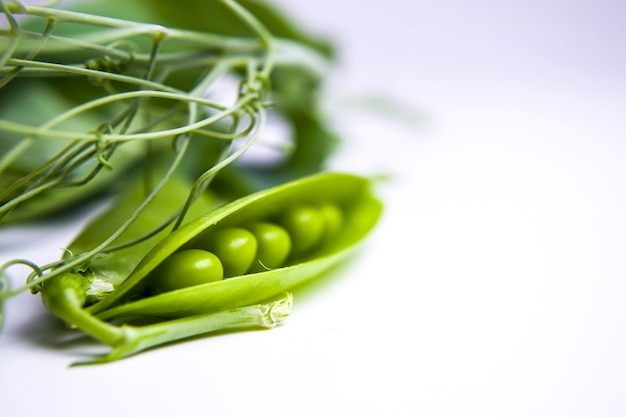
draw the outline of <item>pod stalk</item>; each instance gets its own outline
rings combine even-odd
[[[270,329],[275,327],[281,322],[288,317],[292,306],[292,293],[285,293],[279,298],[264,303],[226,310],[210,314],[192,316],[144,326],[133,326],[124,324],[118,328],[122,336],[113,345],[113,350],[107,355],[90,361],[73,364],[79,365],[105,363],[133,355],[150,348],[203,334],[224,330],[260,327]]]

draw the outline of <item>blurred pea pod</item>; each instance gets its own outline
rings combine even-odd
[[[320,275],[345,258],[376,224],[382,211],[382,204],[371,192],[369,180],[349,174],[324,173],[294,181],[250,195],[215,208],[170,233],[153,237],[141,247],[131,247],[126,254],[100,257],[82,267],[44,282],[40,288],[45,304],[54,314],[113,348],[112,353],[94,362],[103,362],[134,354],[147,348],[187,337],[225,328],[258,326],[271,327],[288,315],[292,297],[285,293]],[[114,224],[107,213],[94,223],[70,246],[70,250],[102,240],[99,235]],[[143,316],[159,319],[159,323],[142,326],[109,324],[108,320],[122,321]],[[227,251],[234,253],[236,275],[224,274],[228,269]],[[145,219],[136,225],[133,234],[141,234],[141,229],[153,221]],[[159,204],[167,204],[167,198],[152,207],[151,212],[158,213]],[[198,206],[210,207],[212,203],[209,198]],[[233,236],[230,241],[224,241],[222,236]]]

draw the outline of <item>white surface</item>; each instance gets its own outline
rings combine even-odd
[[[53,325],[36,298],[26,294],[9,302],[7,326],[0,338],[0,413],[4,416],[47,415],[258,416],[622,416],[626,411],[626,329],[625,192],[626,30],[622,22],[626,7],[621,1],[541,1],[341,2],[326,0],[285,4],[304,24],[337,37],[342,64],[328,88],[336,126],[347,142],[332,164],[367,174],[389,172],[393,179],[379,188],[387,205],[384,219],[356,260],[306,293],[296,293],[293,315],[278,329],[205,338],[152,351],[110,365],[69,369],[67,365],[82,353],[80,345],[68,350],[55,343],[45,329]],[[20,255],[38,260],[57,259],[59,242],[70,240],[72,225],[54,225],[48,230],[37,229],[17,234],[20,245],[0,234],[1,259]],[[410,125],[357,106],[345,108],[347,99],[372,93],[410,105],[418,123]]]

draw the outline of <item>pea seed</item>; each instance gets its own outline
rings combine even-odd
[[[223,268],[221,263],[217,256],[210,252],[204,250],[194,249],[190,249],[175,253],[170,256],[157,268],[153,274],[153,281],[150,286],[153,293],[160,293],[221,280],[223,277]]]
[[[258,241],[257,257],[257,261],[252,267],[252,271],[256,272],[278,268],[284,265],[291,251],[292,242],[289,233],[282,227],[276,224],[267,222],[256,222],[249,225],[248,228]]]
[[[199,242],[199,246],[207,249],[216,254],[223,264],[225,277],[231,277],[245,274],[250,268],[256,257],[257,247],[257,242],[255,236],[249,231],[245,229],[236,227],[217,230],[203,240]]]
[[[342,228],[344,224],[344,215],[341,209],[335,204],[331,202],[323,202],[318,207],[324,220],[325,226],[324,235],[324,239],[327,240],[334,238],[339,232]]]
[[[290,207],[283,215],[281,219],[282,224],[290,234],[292,242],[292,254],[296,256],[302,255],[314,249],[321,239],[324,231],[324,219],[319,209],[311,205],[302,204]]]

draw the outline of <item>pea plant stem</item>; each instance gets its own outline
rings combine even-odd
[[[285,293],[280,298],[259,304],[230,309],[210,314],[193,316],[142,326],[123,325],[118,328],[121,337],[112,344],[113,350],[110,354],[81,364],[103,363],[129,356],[152,347],[169,343],[195,336],[223,330],[247,328],[262,328],[271,329],[289,316],[292,306],[292,297],[291,293]]]
[[[160,91],[165,91],[175,93],[184,93],[183,91],[164,84],[135,77],[120,74],[103,72],[98,70],[45,62],[32,61],[16,58],[11,58],[7,64],[23,67],[22,72],[26,72],[30,70],[30,74],[34,76],[79,76],[110,81],[115,81],[144,88]],[[6,73],[9,70],[0,67],[0,74]]]
[[[6,18],[9,24],[9,33],[14,34],[18,33],[19,27],[17,21],[11,12],[12,11],[4,2],[5,1],[0,1],[0,9]],[[9,42],[8,46],[2,54],[0,54],[0,66],[4,66],[5,62],[9,59],[18,47],[18,36],[12,36]],[[15,5],[16,7],[19,5]]]
[[[190,31],[179,29],[168,28],[161,25],[137,22],[75,12],[66,10],[28,5],[21,7],[16,4],[1,2],[9,14],[24,14],[36,16],[61,23],[76,23],[109,29],[83,36],[82,40],[90,43],[103,44],[122,39],[141,35],[162,36],[167,39],[178,40],[205,45],[209,47],[217,47],[221,50],[232,50],[247,51],[258,50],[260,45],[266,44],[270,34],[257,23],[253,26],[256,31],[263,30],[261,43],[256,39],[235,39],[231,37],[216,34]],[[238,5],[232,6],[233,1],[225,1],[230,7],[240,13],[245,10]],[[248,21],[254,19],[246,12]],[[17,31],[17,23],[10,28]]]
[[[78,274],[65,274],[57,280],[52,281],[46,287],[45,295],[43,300],[46,307],[58,317],[73,326],[80,329],[100,341],[109,345],[116,345],[123,337],[123,331],[118,327],[98,319],[84,310],[82,307],[85,301],[84,278]]]
[[[277,299],[262,303],[243,307],[229,309],[215,313],[191,316],[142,326],[136,326],[125,324],[118,326],[102,321],[81,307],[84,302],[83,280],[79,275],[67,274],[62,279],[52,282],[46,290],[44,301],[49,309],[60,318],[113,348],[110,354],[85,363],[89,364],[107,362],[134,354],[152,347],[211,332],[230,329],[259,327],[271,329],[290,315],[292,304],[292,297],[290,293],[285,293]]]
[[[54,139],[77,139],[90,141],[101,140],[111,142],[138,140],[154,140],[189,133],[213,124],[226,117],[238,111],[244,106],[256,99],[256,94],[248,94],[242,97],[231,108],[225,108],[217,103],[202,98],[184,94],[144,90],[113,94],[112,95],[91,101],[81,106],[77,106],[41,127],[35,127],[10,121],[0,120],[0,129],[37,137],[44,137]],[[222,110],[216,114],[181,127],[166,129],[155,132],[120,134],[104,134],[87,132],[83,133],[61,130],[54,130],[50,128],[78,114],[97,107],[123,100],[134,99],[136,98],[163,98],[187,102],[192,102]]]

